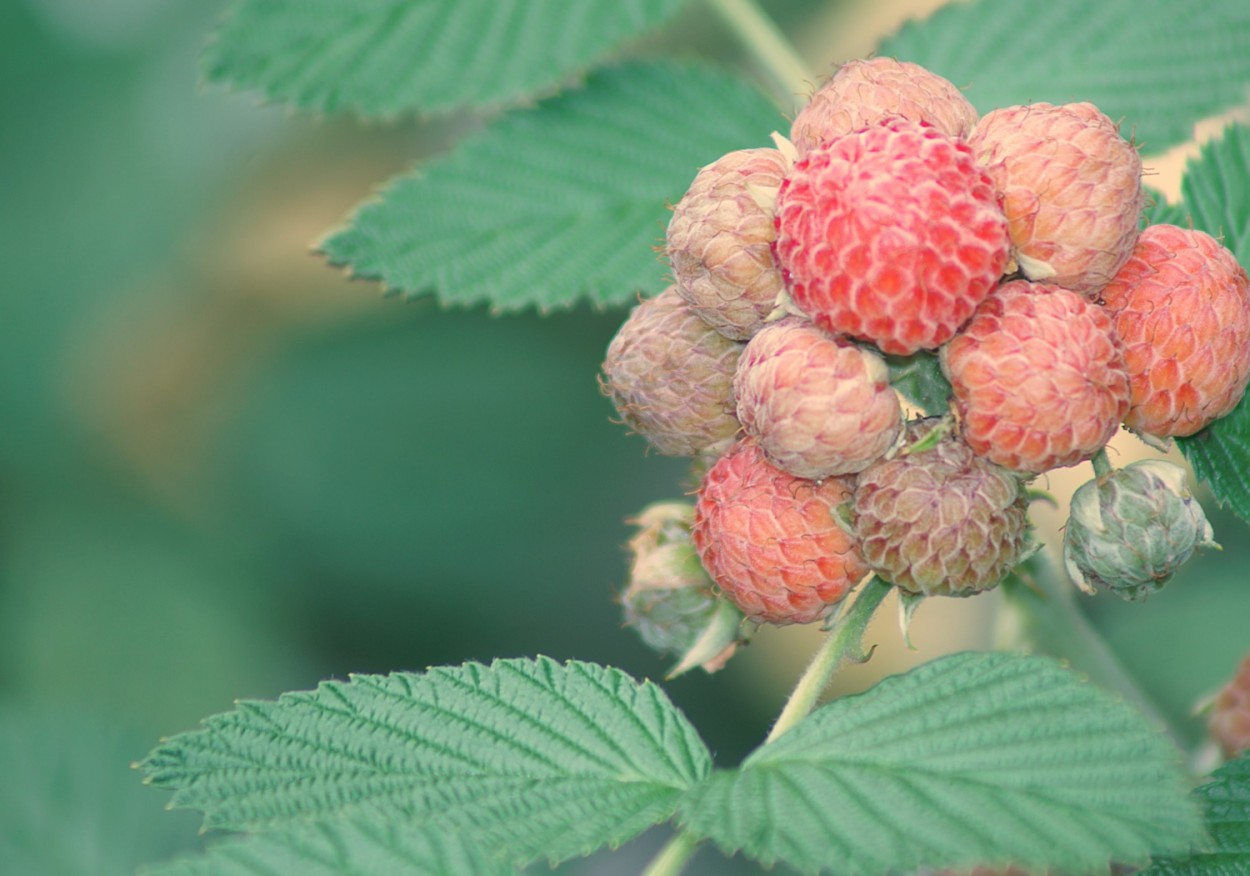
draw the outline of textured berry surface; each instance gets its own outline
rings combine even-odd
[[[1039,473],[1090,458],[1115,432],[1129,407],[1129,381],[1119,340],[1115,334],[1110,316],[1078,293],[1055,286],[1014,281],[1003,285],[979,307],[971,322],[941,352],[942,367],[951,384],[965,440],[978,453],[1003,466],[1023,472]]]
[[[947,436],[928,449],[904,453],[871,466],[858,476],[854,499],[854,518],[864,560],[875,572],[910,594],[967,596],[995,587],[1019,560],[1025,543],[1027,501],[1017,476],[981,458],[960,441]]]
[[[795,476],[814,479],[860,471],[891,448],[902,427],[902,411],[884,360],[874,353],[830,336],[807,321],[792,318],[766,327],[749,342],[740,359],[735,378],[738,417],[745,431],[756,438],[771,462]]]
[[[731,341],[707,326],[680,297],[673,286],[663,293],[636,306],[609,346],[603,368],[602,386],[625,422],[664,455],[690,455],[727,448],[739,429],[732,393],[733,375],[744,344]]]
[[[976,110],[952,83],[916,64],[883,57],[864,60],[852,60],[841,66],[832,78],[819,89],[795,119],[791,129],[791,138],[800,155],[842,136],[894,116],[927,123],[951,138],[967,138],[977,121]]]
[[[1241,661],[1236,675],[1216,695],[1208,720],[1209,731],[1227,758],[1231,758],[1242,752],[1250,751],[1250,654]]]
[[[1132,251],[1144,202],[1140,159],[1134,147],[1121,137],[1114,123],[1090,103],[1058,105],[1039,103],[993,110],[980,120],[968,142],[1002,194],[1015,255],[1024,275],[1093,296],[1108,282]]]
[[[1188,489],[1185,468],[1165,460],[1147,458],[1084,483],[1072,497],[1070,517],[1064,531],[1064,563],[1070,578],[1080,589],[1092,594],[1097,584],[1128,600],[1142,600],[1161,589],[1198,548],[1215,547],[1212,528],[1199,502]]]
[[[1231,252],[1206,233],[1157,224],[1144,229],[1131,257],[1101,294],[1125,348],[1125,360],[1131,378],[1132,404],[1125,421],[1132,430],[1162,438],[1191,435],[1232,410],[1239,402],[1250,379],[1250,280]]]
[[[808,623],[821,619],[831,606],[841,601],[867,572],[854,541],[834,520],[837,507],[851,498],[850,482],[836,477],[817,482],[795,478],[769,463],[752,439],[739,442],[710,468],[699,490],[693,532],[694,543],[709,574],[749,619],[777,624]]]
[[[775,204],[777,191],[788,169],[788,162],[778,150],[761,148],[731,152],[701,170],[675,209],[667,231],[667,251],[679,292],[696,313],[715,329],[733,340],[744,340],[759,330],[774,307],[784,284],[771,249],[775,234]]]
[[[835,140],[799,161],[778,194],[776,253],[794,303],[824,329],[873,342],[886,353],[906,354],[937,347],[949,339],[993,288],[1009,259],[1006,225],[990,179],[974,162],[969,148],[928,126],[902,119],[894,119]]]

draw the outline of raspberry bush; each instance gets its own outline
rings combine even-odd
[[[1250,131],[1234,124],[1189,166],[1179,202],[1148,190],[1150,155],[1188,139],[1196,122],[1243,99],[1250,72],[1250,20],[1236,3],[1177,24],[1171,5],[1112,3],[1125,21],[1114,34],[1095,29],[1084,4],[1060,0],[1046,9],[1031,49],[1008,50],[1026,11],[1012,3],[958,3],[900,30],[867,59],[813,59],[831,73],[820,82],[753,0],[690,0],[688,15],[713,15],[753,58],[750,70],[772,89],[772,107],[744,74],[636,57],[599,64],[648,30],[671,25],[682,0],[589,3],[575,16],[559,3],[536,2],[513,22],[486,30],[469,70],[448,81],[416,40],[408,56],[384,51],[405,29],[367,10],[241,0],[212,45],[212,74],[310,110],[349,107],[364,115],[461,107],[508,108],[449,156],[394,184],[321,245],[329,259],[408,295],[434,291],[444,302],[547,309],[578,301],[632,307],[606,351],[599,382],[619,421],[656,455],[689,457],[689,477],[633,517],[621,619],[679,675],[733,667],[762,628],[819,625],[825,635],[765,739],[740,765],[718,764],[698,731],[660,686],[598,663],[525,658],[351,678],[209,718],[201,729],[164,740],[139,767],[213,827],[250,834],[152,873],[255,873],[316,862],[324,873],[509,873],[617,847],[656,825],[670,824],[645,873],[681,873],[701,848],[812,873],[1250,873],[1245,666],[1221,689],[1209,714],[1210,738],[1194,743],[1089,617],[1170,600],[1193,557],[1218,548],[1204,504],[1249,521],[1250,370]],[[843,664],[869,661],[880,634],[867,626],[888,598],[921,630],[926,602],[992,601],[998,650],[938,656],[856,694],[818,703]],[[1138,45],[1216,45],[1204,64],[1186,56],[1187,87],[1164,89],[1158,63],[1132,65]],[[452,45],[480,13],[433,1]],[[383,6],[414,33],[439,24],[397,0]],[[1068,521],[1053,533],[1032,517],[1037,500],[1048,499]],[[375,63],[343,66],[339,31]],[[1076,490],[1060,486],[1083,465],[1091,476]],[[1250,651],[1250,619],[1236,648]]]

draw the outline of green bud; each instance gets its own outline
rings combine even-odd
[[[629,586],[621,598],[626,625],[636,628],[645,644],[659,653],[679,655],[682,660],[670,673],[671,678],[699,665],[710,673],[721,668],[737,647],[742,614],[721,595],[704,569],[691,540],[694,509],[690,503],[664,502],[648,506],[634,522],[640,528],[629,544],[632,558]]]
[[[1219,547],[1213,540],[1213,532],[1201,506],[1188,489],[1183,467],[1163,460],[1143,460],[1095,478],[1081,486],[1073,496],[1064,541],[1064,563],[1073,582],[1087,593],[1094,593],[1096,583],[1129,600],[1140,600],[1159,590],[1198,547]]]

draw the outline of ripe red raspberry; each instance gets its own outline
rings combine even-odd
[[[988,176],[976,165],[968,147],[921,123],[896,118],[840,138],[799,161],[779,192],[776,250],[794,303],[824,329],[871,341],[887,353],[908,354],[937,347],[949,339],[993,288],[1008,261],[1007,225]]]
[[[996,587],[1021,558],[1026,541],[1027,499],[1018,476],[980,457],[958,439],[947,436],[928,449],[903,453],[872,465],[858,476],[854,499],[854,519],[864,560],[874,571],[904,591],[919,595],[967,596]]]
[[[746,433],[755,436],[769,460],[794,476],[813,479],[858,472],[884,454],[893,444],[902,428],[902,412],[898,397],[890,385],[888,369],[881,356],[824,333],[806,320],[790,318],[763,328],[748,344],[738,364],[734,385],[739,419]]]
[[[775,235],[775,195],[790,165],[777,149],[758,148],[731,152],[701,170],[676,208],[667,230],[667,251],[679,292],[697,314],[719,332],[734,340],[746,340],[762,327],[766,318],[773,310],[784,285],[771,248]]]
[[[977,121],[977,112],[953,83],[916,64],[883,57],[865,60],[852,60],[841,66],[833,77],[819,89],[795,119],[791,129],[791,138],[800,156],[841,136],[877,123],[892,115],[927,123],[951,138],[967,138]]]
[[[1129,407],[1129,383],[1121,347],[1108,314],[1078,293],[1055,286],[1018,280],[1004,284],[979,307],[971,322],[941,352],[941,365],[952,386],[965,440],[973,450],[999,464],[1018,471],[1037,473],[1089,459],[1115,432]]]
[[[1236,674],[1217,694],[1208,717],[1208,726],[1210,734],[1220,747],[1225,757],[1230,759],[1242,752],[1250,751],[1250,653],[1241,662]]]
[[[1122,341],[1132,389],[1132,405],[1124,422],[1131,430],[1161,438],[1192,435],[1237,406],[1250,380],[1250,280],[1231,252],[1206,233],[1159,224],[1144,229],[1129,260],[1101,294]]]
[[[867,572],[853,539],[834,520],[837,507],[851,498],[850,482],[836,477],[816,482],[793,477],[769,463],[753,439],[745,439],[734,446],[708,470],[698,493],[693,531],[694,543],[710,576],[749,619],[777,624],[809,623],[821,619]]]
[[[968,141],[978,159],[987,169],[1003,199],[1003,208],[1009,221],[1013,252],[1024,276],[1095,296],[1128,257],[1136,238],[1144,197],[1141,181],[1141,161],[1134,147],[1120,136],[1116,125],[1089,102],[1061,105],[1039,103],[993,110],[980,120]]]
[[[740,427],[733,410],[732,379],[743,345],[729,340],[706,325],[681,298],[673,286],[657,297],[643,301],[634,309],[608,347],[601,386],[625,422],[664,455],[692,455],[706,451],[717,452],[731,444]]]

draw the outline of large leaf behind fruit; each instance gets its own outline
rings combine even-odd
[[[631,64],[595,72],[581,88],[507,116],[442,159],[388,186],[379,202],[366,206],[321,247],[333,263],[348,265],[356,276],[382,280],[387,288],[411,295],[435,291],[445,303],[470,304],[488,302],[498,310],[566,306],[583,296],[598,304],[627,303],[641,290],[659,292],[667,269],[653,249],[662,242],[668,218],[666,205],[680,199],[700,167],[732,149],[763,145],[784,120],[757,90],[732,76],[702,67],[655,62]]]
[[[1085,873],[1111,859],[1142,862],[1154,851],[1183,849],[1201,834],[1201,819],[1187,793],[1172,745],[1140,714],[1049,659],[1019,655],[966,653],[943,658],[884,681],[864,694],[833,701],[748,758],[738,770],[717,773],[692,792],[681,814],[689,830],[767,863],[782,861],[808,873],[824,869],[843,875],[916,871],[920,866],[963,867],[978,863],[1016,861],[1033,867]]]
[[[911,22],[881,45],[878,53],[919,63],[955,82],[981,113],[1006,105],[1043,101],[1054,103],[1091,101],[1115,121],[1147,152],[1156,153],[1190,138],[1195,122],[1245,101],[1250,78],[1250,4],[1243,0],[1210,0],[1193,7],[1170,0],[1050,0],[1044,4],[1018,0],[978,0],[948,4],[926,20]]]
[[[291,103],[300,109],[329,112],[350,109],[364,115],[388,115],[411,109],[427,111],[507,102],[549,88],[623,41],[668,19],[687,0],[363,0],[238,0],[206,51],[205,70],[209,80],[258,91],[267,98]]]
[[[1231,125],[1221,137],[1204,145],[1198,158],[1187,165],[1182,184],[1182,211],[1191,217],[1192,226],[1220,238],[1234,253],[1243,267],[1250,264],[1250,129],[1244,125]],[[1220,502],[1228,505],[1241,519],[1250,521],[1250,404],[1244,398],[1233,412],[1192,437],[1179,439],[1177,443],[1199,477],[1207,483]]]
[[[683,791],[707,775],[711,758],[695,731],[655,685],[636,682],[620,671],[577,661],[562,665],[543,658],[433,669],[421,675],[358,676],[348,683],[325,682],[316,691],[286,694],[276,702],[245,702],[235,711],[208,719],[201,730],[170,738],[141,764],[152,784],[176,789],[172,805],[204,810],[206,825],[239,829],[262,828],[362,810],[472,834],[482,847],[521,861],[545,856],[556,860],[618,843],[671,816]]]

